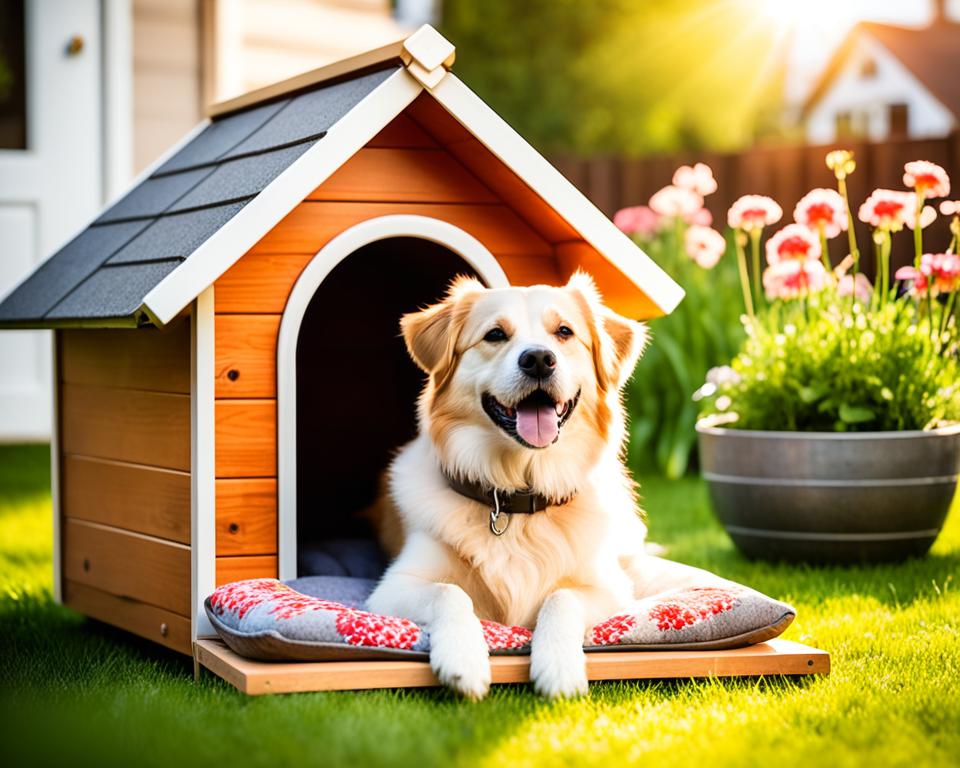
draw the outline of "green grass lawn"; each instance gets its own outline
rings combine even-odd
[[[440,690],[310,694],[247,698],[207,673],[194,684],[191,661],[57,607],[51,599],[51,530],[46,449],[0,447],[0,765],[214,765],[384,765],[388,764],[496,766],[617,764],[790,767],[829,763],[831,767],[871,765],[941,766],[960,763],[960,592],[955,578],[960,562],[960,513],[955,506],[946,530],[926,559],[898,565],[849,568],[813,568],[751,563],[738,556],[709,512],[704,486],[695,478],[672,482],[649,478],[643,486],[653,539],[668,546],[671,557],[713,570],[795,604],[800,614],[785,636],[830,650],[834,672],[827,678],[610,683],[594,685],[587,699],[550,703],[535,698],[526,687],[497,687],[482,703],[466,703]]]

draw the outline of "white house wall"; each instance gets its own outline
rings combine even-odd
[[[877,41],[866,33],[862,33],[856,47],[829,88],[808,114],[806,131],[808,141],[818,144],[834,142],[837,138],[837,115],[847,112],[866,122],[864,135],[871,140],[883,140],[889,135],[889,106],[895,104],[906,104],[908,109],[908,135],[914,138],[945,135],[954,127],[954,117],[899,60]],[[861,65],[868,56],[876,61],[876,73],[868,78],[860,75]]]

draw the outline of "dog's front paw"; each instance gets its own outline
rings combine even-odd
[[[585,653],[581,647],[564,649],[557,647],[538,647],[531,652],[530,678],[535,691],[542,696],[549,698],[570,698],[588,694]]]
[[[449,623],[433,629],[430,636],[431,647],[430,656],[431,667],[441,683],[467,698],[478,700],[487,695],[491,682],[491,672],[488,649],[480,622],[474,618],[474,620],[456,624]]]

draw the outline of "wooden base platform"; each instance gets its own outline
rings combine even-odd
[[[195,643],[195,658],[198,663],[248,695],[336,690],[435,686],[440,684],[425,661],[292,662],[288,663],[262,662],[239,657],[218,639],[201,639]],[[829,674],[830,658],[828,652],[790,641],[776,639],[756,645],[727,651],[608,651],[587,653],[587,671],[589,680],[655,679],[711,677]],[[524,683],[529,681],[529,656],[493,656],[491,660],[493,683]]]

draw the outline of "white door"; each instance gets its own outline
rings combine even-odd
[[[87,224],[101,205],[103,175],[101,66],[102,52],[100,0],[0,0],[0,117],[0,296],[4,296],[32,270]],[[51,343],[49,331],[0,331],[0,441],[49,439],[51,429]]]

